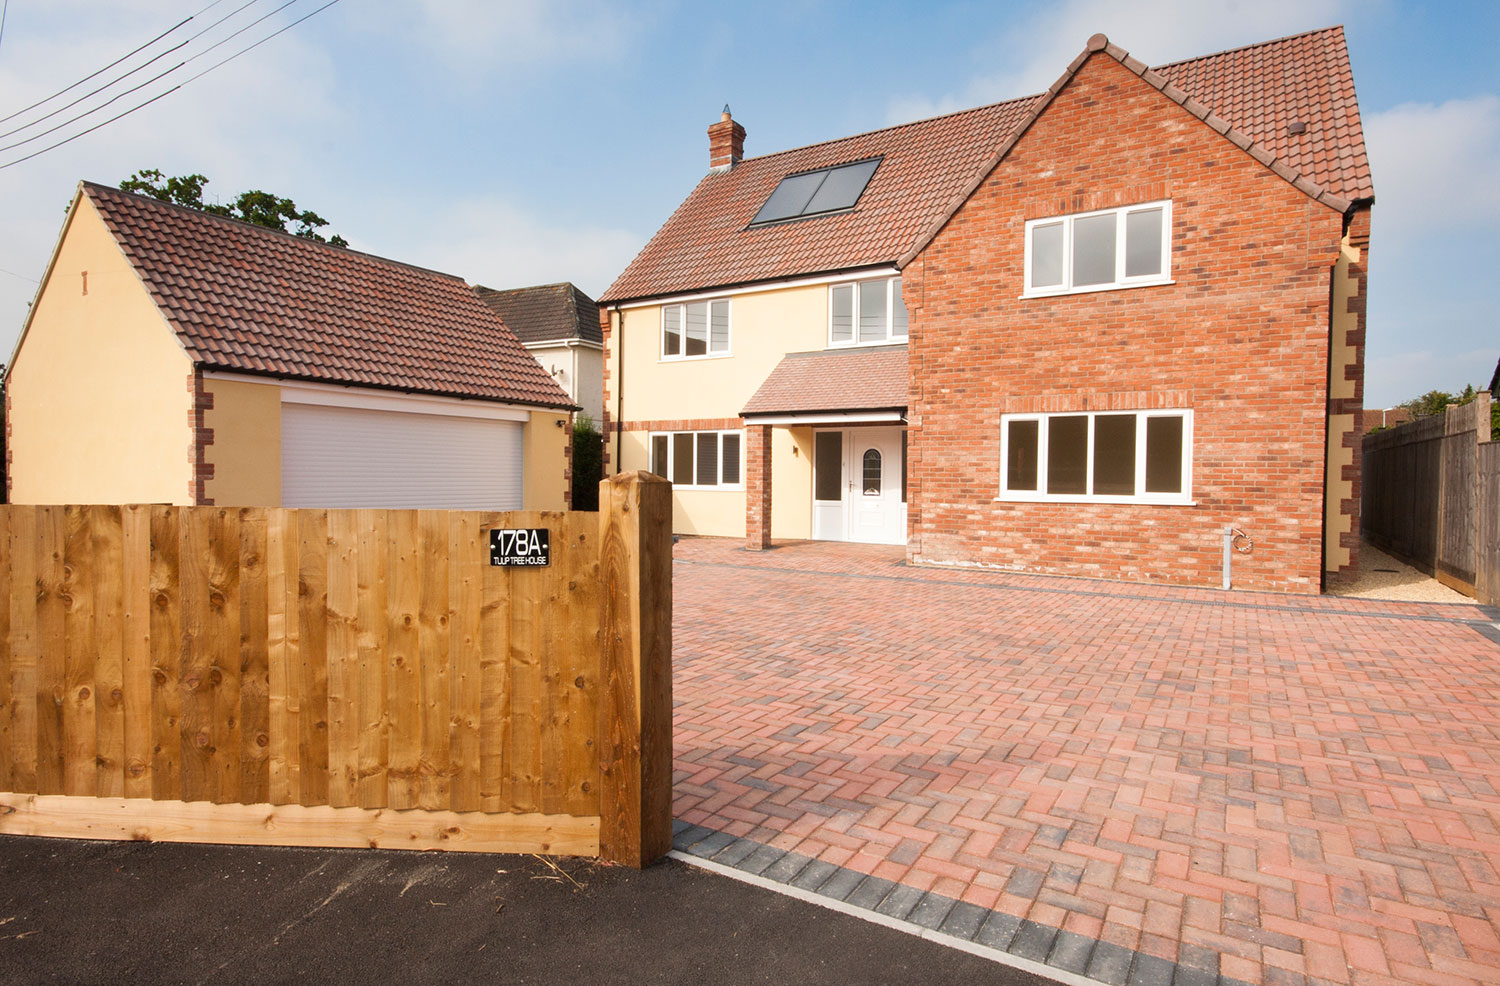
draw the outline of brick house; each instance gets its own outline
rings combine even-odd
[[[710,171],[603,296],[606,432],[615,469],[649,468],[674,480],[677,531],[745,538],[752,549],[783,539],[809,538],[904,543],[909,561],[1200,585],[1219,584],[1226,528],[1242,531],[1254,546],[1233,561],[1236,586],[1317,592],[1326,578],[1353,569],[1357,547],[1366,257],[1373,192],[1343,31],[1335,27],[1151,69],[1098,34],[1046,93],[757,158],[743,157],[744,128],[727,113],[710,130]]]

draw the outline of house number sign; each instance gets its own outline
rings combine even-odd
[[[549,529],[491,529],[490,534],[490,562],[492,566],[511,567],[538,567],[550,565]]]

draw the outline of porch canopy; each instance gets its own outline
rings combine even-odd
[[[908,404],[908,348],[904,345],[846,349],[836,349],[788,354],[779,362],[740,413],[747,425],[796,425],[903,421]]]

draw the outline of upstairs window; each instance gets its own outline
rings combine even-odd
[[[1167,283],[1170,279],[1171,202],[1158,202],[1122,208],[1026,222],[1025,235],[1025,296],[1041,296]]]
[[[763,224],[850,209],[855,205],[880,163],[879,158],[787,176],[776,187],[753,219],[751,225]]]
[[[908,314],[901,295],[901,277],[830,285],[830,332],[829,341],[831,346],[870,345],[905,341],[908,336]]]
[[[716,300],[667,305],[662,308],[662,335],[661,354],[663,359],[679,359],[730,355],[730,303],[728,299]]]

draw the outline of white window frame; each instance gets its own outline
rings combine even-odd
[[[1023,286],[1022,298],[1046,297],[1169,284],[1175,283],[1171,275],[1172,203],[1169,199],[1089,212],[1030,220],[1025,223]],[[1112,214],[1116,216],[1116,279],[1112,282],[1074,287],[1072,281],[1073,226],[1077,220]],[[1162,209],[1161,271],[1153,275],[1125,276],[1126,256],[1126,218],[1129,213],[1158,209]],[[1060,224],[1063,228],[1062,259],[1062,283],[1056,286],[1032,287],[1033,251],[1033,234],[1036,227]]]
[[[893,315],[896,289],[901,279],[899,275],[848,280],[829,284],[827,303],[827,343],[830,348],[849,348],[878,346],[905,343],[909,340],[909,320],[910,314],[908,308],[908,332],[900,335],[894,333]],[[859,293],[861,284],[884,280],[886,284],[886,297],[884,327],[886,332],[883,338],[875,341],[860,341],[859,336]],[[833,336],[834,296],[837,289],[849,287],[852,292],[853,339],[846,341],[835,341]]]
[[[1192,505],[1193,449],[1193,413],[1190,408],[1143,410],[1114,410],[1003,414],[1000,425],[1001,433],[999,492],[996,501],[1072,503],[1105,503],[1163,505]],[[1093,474],[1095,419],[1099,416],[1116,416],[1131,413],[1136,416],[1136,444],[1135,487],[1139,492],[1133,495],[1105,495],[1093,493]],[[1050,432],[1049,418],[1088,416],[1086,452],[1088,494],[1047,494],[1048,441]],[[1154,417],[1180,417],[1183,421],[1182,480],[1180,493],[1149,493],[1145,491],[1147,421]],[[1008,478],[1010,423],[1028,420],[1038,422],[1036,490],[1009,490]]]
[[[663,362],[674,361],[690,361],[725,358],[733,356],[733,304],[729,297],[711,297],[662,305],[659,317],[659,360]],[[686,329],[687,323],[686,308],[698,305],[705,305],[708,329],[707,352],[699,355],[686,355]],[[723,351],[713,351],[712,316],[713,305],[720,302],[726,304],[728,327],[726,347]],[[679,324],[681,353],[671,354],[666,351],[666,319],[668,309],[680,309]]]
[[[714,491],[743,491],[745,487],[745,432],[741,429],[709,430],[656,431],[648,432],[647,443],[647,470],[655,465],[653,458],[654,438],[663,436],[667,437],[667,473],[664,478],[671,479],[675,464],[675,436],[692,434],[695,457],[699,435],[716,435],[718,439],[718,451],[719,477],[722,481],[724,460],[723,449],[723,437],[729,435],[739,436],[739,482],[732,484],[720,483],[712,484],[674,485],[674,490]]]

